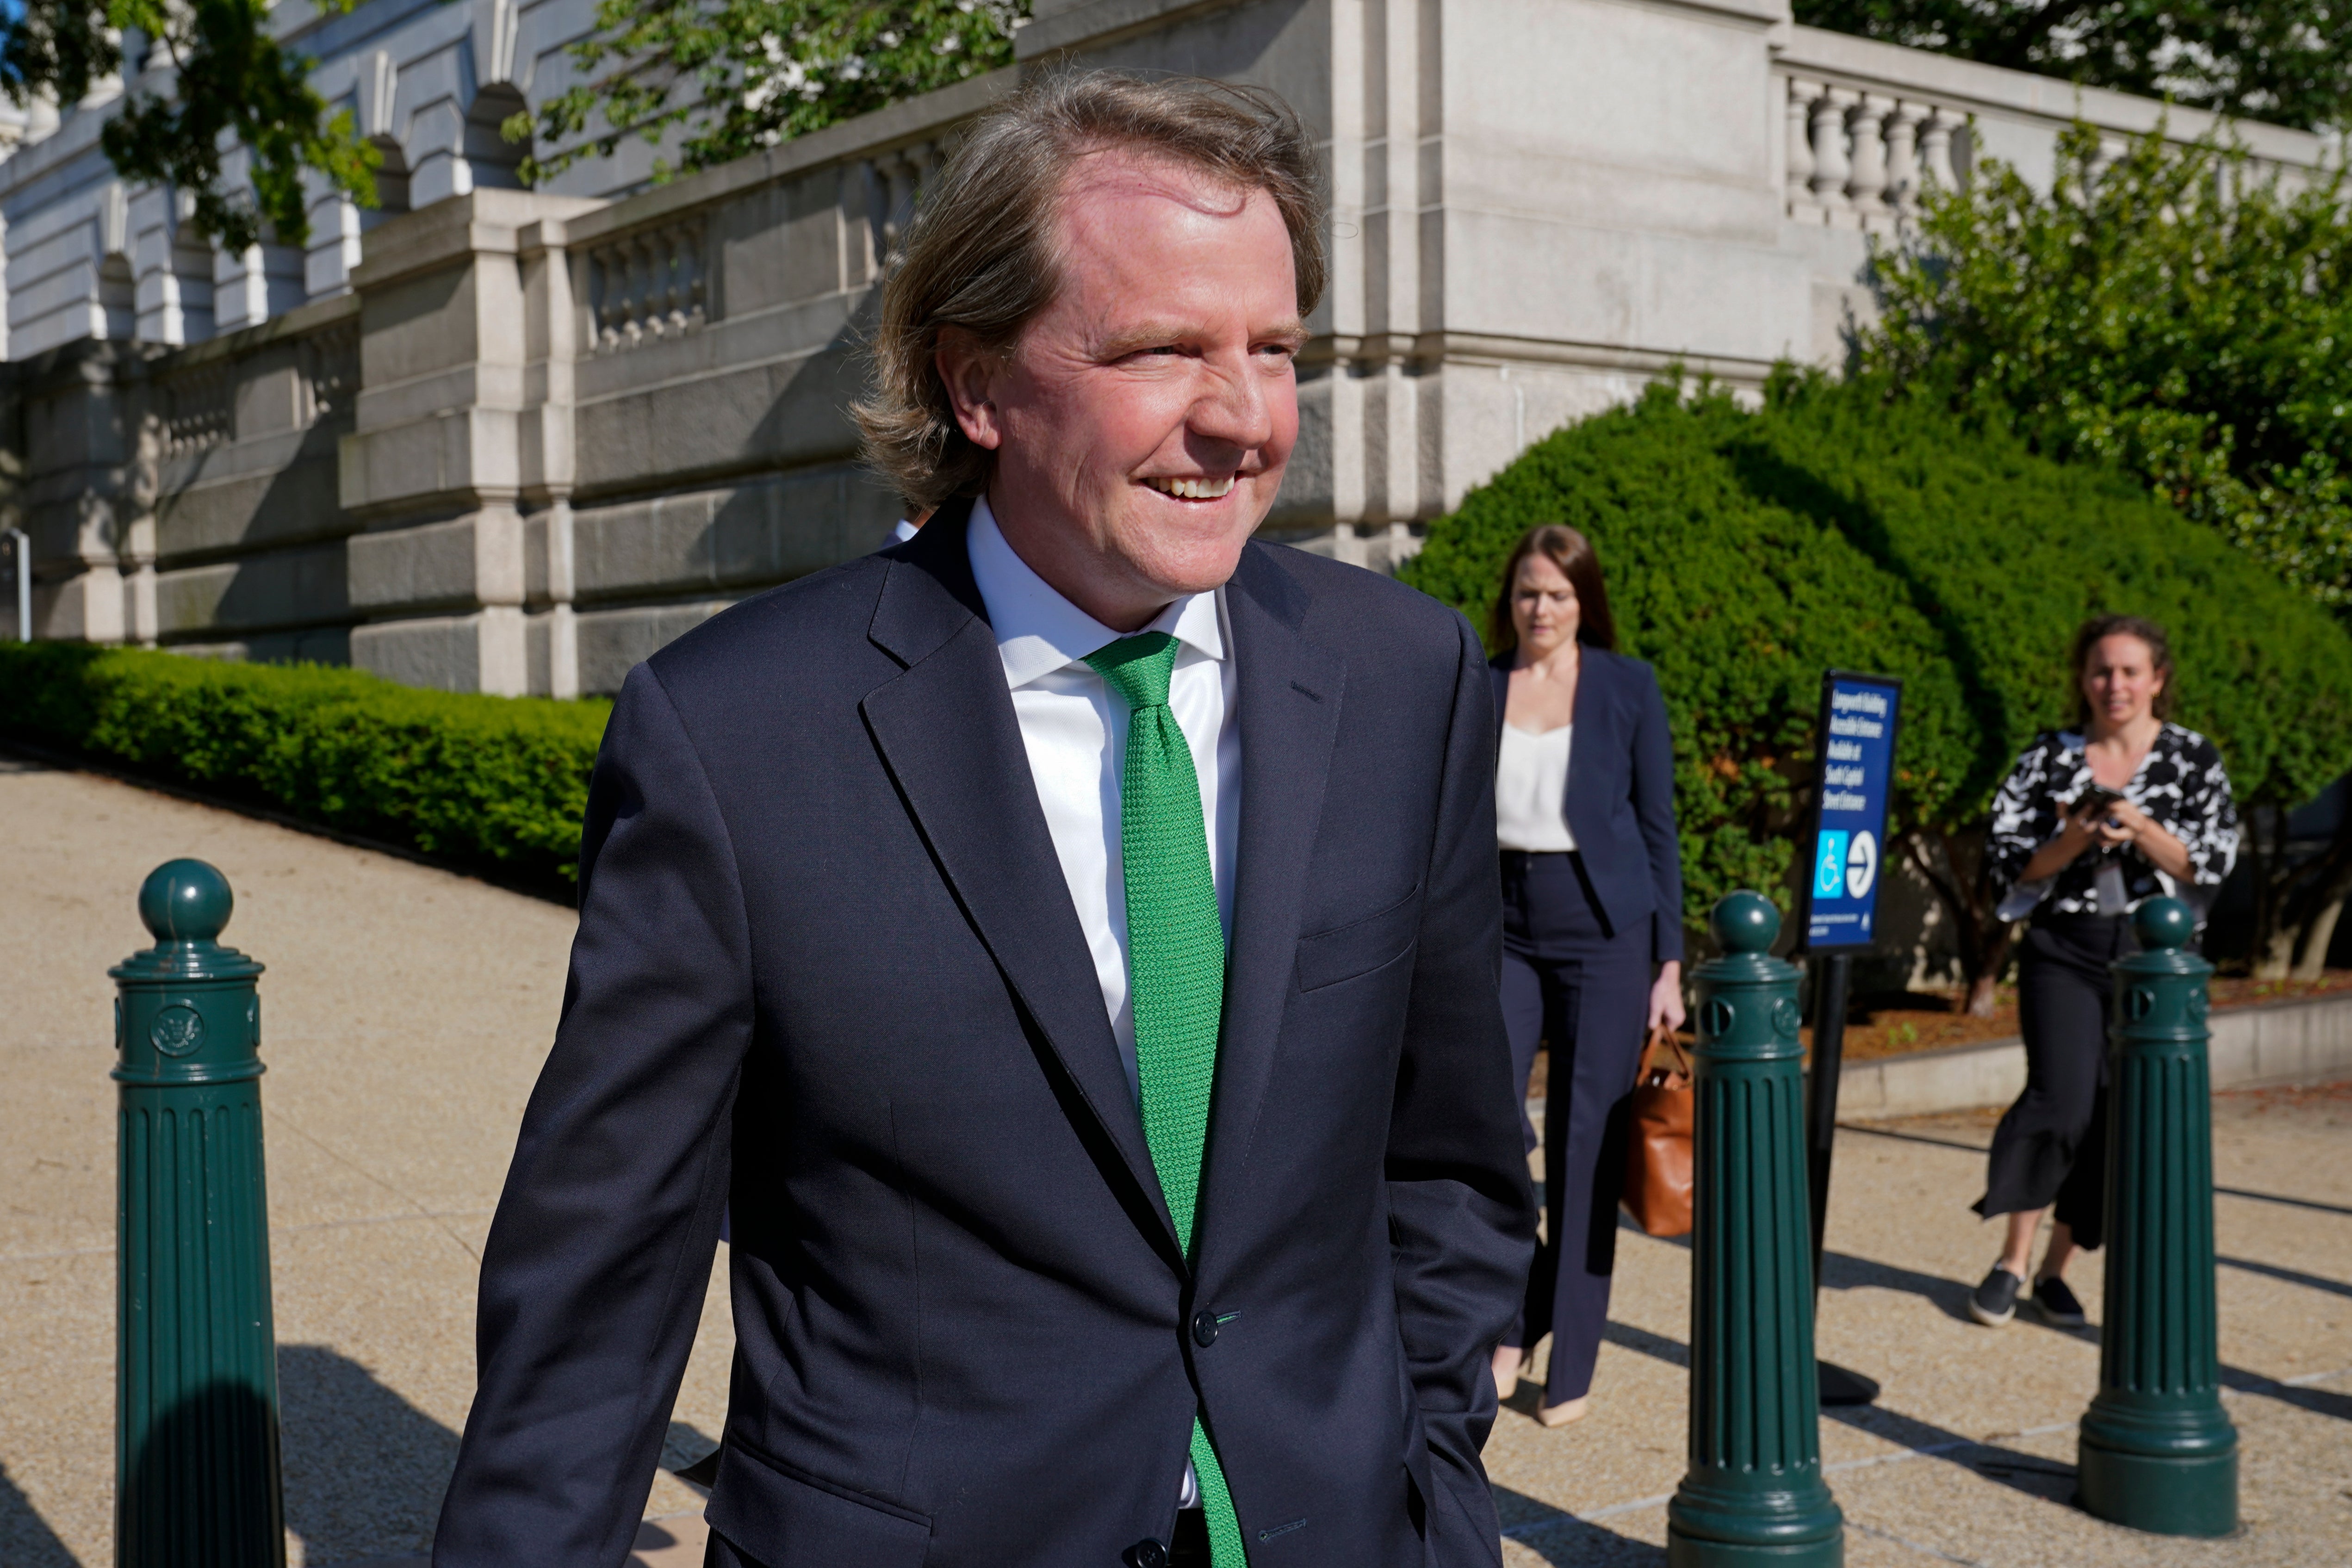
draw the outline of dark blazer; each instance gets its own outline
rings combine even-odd
[[[1178,1249],[1090,959],[1038,801],[955,507],[906,543],[754,597],[672,643],[630,674],[603,743],[585,818],[580,921],[559,1034],[525,1117],[482,1269],[478,1387],[435,1543],[439,1568],[617,1567],[627,1555],[695,1330],[723,1206],[732,1205],[733,1386],[709,1523],[744,1556],[776,1568],[1116,1568],[1137,1542],[1169,1539],[1195,1407],[1205,1410],[1257,1568],[1497,1563],[1497,1522],[1478,1456],[1496,1412],[1487,1359],[1522,1291],[1534,1228],[1499,1005],[1489,698],[1477,643],[1461,617],[1381,577],[1279,547],[1249,545],[1228,591],[1244,760],[1233,939],[1194,1261]]]
[[[1645,662],[1589,645],[1581,651],[1564,811],[1609,931],[1612,936],[1647,919],[1654,933],[1653,962],[1680,961],[1685,954],[1678,839],[1675,814],[1672,744],[1665,707],[1654,671]],[[1496,747],[1500,745],[1513,654],[1490,662]]]

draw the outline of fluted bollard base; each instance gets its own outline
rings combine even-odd
[[[1671,1568],[1727,1568],[1731,1565],[1770,1564],[1774,1568],[1843,1568],[1843,1516],[1824,1486],[1790,1490],[1708,1489],[1685,1482],[1668,1509],[1667,1561]]]
[[[1695,1088],[1689,1469],[1668,1508],[1667,1556],[1672,1568],[1843,1568],[1843,1518],[1822,1473],[1812,1308],[1811,1256],[1796,970],[1768,953],[1779,928],[1779,913],[1761,894],[1740,891],[1719,902],[1709,922],[1725,955],[1699,967]]]
[[[2190,1422],[2149,1418],[2149,1413],[2120,1408],[2103,1398],[2095,1401],[2082,1423],[2077,1461],[2079,1500],[2088,1513],[2155,1533],[2198,1537],[2229,1536],[2238,1528],[2237,1435],[2225,1418]]]

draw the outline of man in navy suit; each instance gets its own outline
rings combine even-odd
[[[694,1333],[722,1212],[730,1208],[737,1359],[710,1521],[709,1563],[788,1568],[1419,1567],[1499,1563],[1498,1526],[1478,1456],[1496,1412],[1487,1359],[1517,1303],[1534,1228],[1499,1008],[1490,698],[1480,644],[1459,615],[1372,573],[1255,542],[1298,431],[1294,360],[1323,280],[1311,147],[1286,109],[1234,89],[1090,74],[1034,83],[977,124],[930,190],[886,287],[866,447],[929,525],[911,539],[740,603],[632,671],[613,714],[586,811],[579,929],[558,1039],[528,1110],[482,1270],[478,1389],[435,1546],[440,1568],[624,1563]]]

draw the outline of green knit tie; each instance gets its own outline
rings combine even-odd
[[[1190,1259],[1218,1047],[1225,951],[1197,779],[1190,747],[1168,701],[1178,642],[1165,632],[1150,632],[1113,643],[1086,660],[1130,708],[1121,791],[1120,820],[1128,924],[1129,986],[1142,1120],[1156,1172],[1181,1243]],[[1213,1568],[1247,1568],[1242,1531],[1213,1446],[1196,1415],[1190,1448],[1210,1535]]]

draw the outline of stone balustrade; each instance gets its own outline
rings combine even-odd
[[[584,257],[589,281],[589,308],[593,323],[593,342],[597,352],[609,352],[698,329],[710,319],[705,224],[693,218],[648,226],[593,248]]]
[[[1961,181],[1954,159],[1956,137],[1966,166],[1967,118],[1953,108],[1791,75],[1782,78],[1787,94],[1786,212],[1793,221],[1891,234],[1901,219],[1916,213],[1926,189],[1956,189]]]
[[[1979,155],[2000,157],[2044,190],[2054,174],[2057,134],[2079,118],[2102,131],[2099,168],[2120,159],[2131,140],[2162,126],[2169,139],[2185,142],[2221,130],[2247,146],[2258,173],[2278,169],[2291,176],[2323,166],[2340,151],[2330,139],[2247,120],[2222,126],[2215,116],[2105,89],[2076,88],[2061,80],[1890,46],[1824,30],[1794,26],[1774,58],[1784,106],[1779,157],[1787,217],[1799,225],[1889,235],[1916,211],[1927,190],[1964,185]]]

